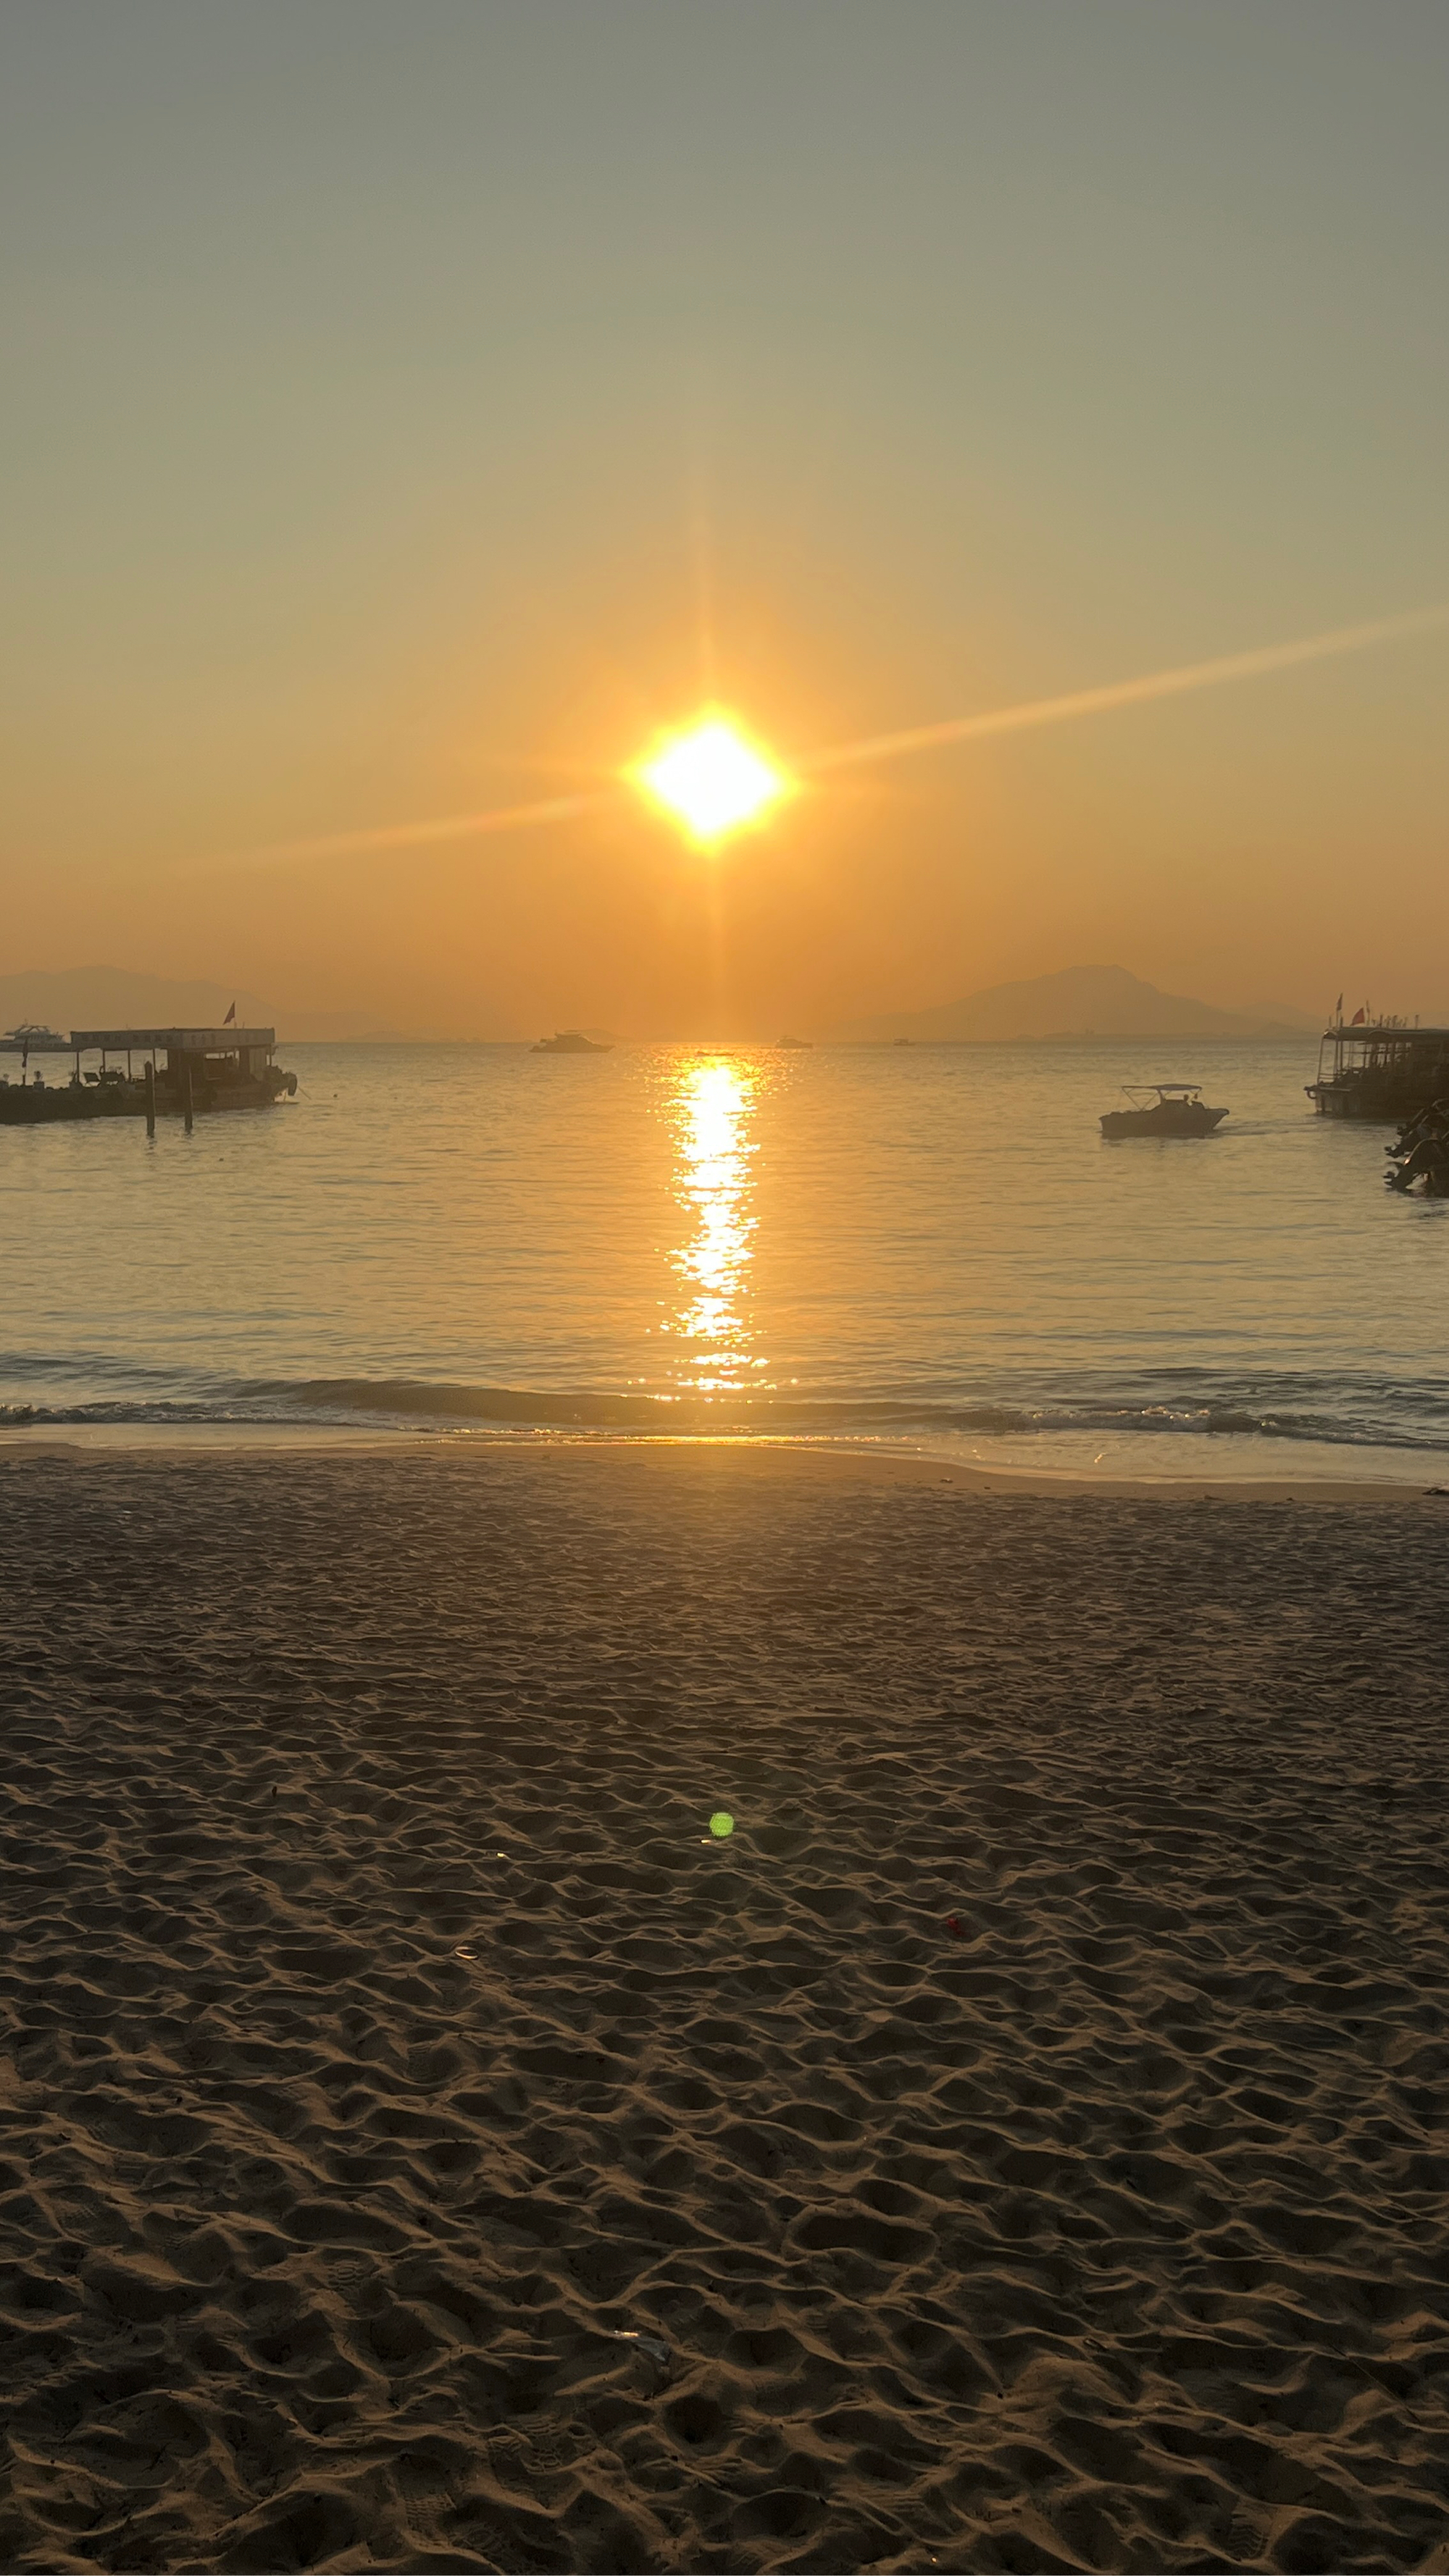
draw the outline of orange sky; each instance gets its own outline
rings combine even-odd
[[[1443,335],[1430,327],[1445,250],[1447,20],[1419,5],[1157,6],[740,0],[720,11],[649,0],[429,7],[416,18],[370,0],[200,13],[167,0],[12,14],[0,36],[0,225],[15,390],[6,412],[1,972],[104,963],[235,983],[285,1014],[342,1010],[399,1027],[500,1035],[583,1021],[637,1034],[776,1034],[1093,959],[1223,1002],[1319,1007],[1343,986],[1404,1010],[1449,1010],[1444,635],[839,778],[708,860],[628,806],[548,831],[271,866],[241,855],[280,842],[566,792],[575,766],[614,768],[700,696],[705,591],[719,691],[787,753],[1079,688],[1449,598],[1442,497]]]

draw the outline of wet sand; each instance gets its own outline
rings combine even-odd
[[[920,1467],[699,1449],[99,1450],[17,1443],[0,1452],[7,1680],[0,2015],[0,2325],[7,2399],[0,2565],[40,2569],[1449,2568],[1443,2464],[1449,2279],[1444,2213],[1449,1500],[1010,1490]]]

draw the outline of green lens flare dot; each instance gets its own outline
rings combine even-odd
[[[719,1839],[727,1838],[734,1832],[734,1817],[726,1811],[720,1810],[711,1815],[709,1821],[710,1834]]]

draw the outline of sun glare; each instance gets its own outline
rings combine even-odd
[[[752,1354],[753,1327],[750,1277],[757,1220],[754,1200],[755,1118],[769,1078],[758,1063],[718,1056],[670,1066],[666,1110],[675,1137],[675,1191],[688,1232],[670,1258],[683,1295],[677,1311],[662,1318],[661,1331],[678,1336],[684,1345],[675,1381],[682,1390],[705,1395],[725,1394],[748,1385],[765,1362]]]
[[[793,782],[723,714],[709,713],[685,729],[663,738],[629,774],[630,780],[702,846],[710,846],[766,816],[793,789]]]

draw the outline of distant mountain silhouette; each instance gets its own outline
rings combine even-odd
[[[401,1033],[361,1013],[280,1010],[242,988],[205,981],[183,981],[105,967],[57,971],[34,970],[0,977],[0,1031],[28,1021],[43,1022],[67,1035],[71,1029],[134,1026],[219,1026],[234,1000],[239,1025],[277,1026],[280,1042],[396,1039]]]
[[[103,967],[52,972],[36,970],[0,977],[0,1028],[8,1029],[28,1020],[41,1021],[67,1034],[73,1027],[166,1026],[218,1026],[234,1000],[239,1025],[272,1025],[271,1009],[242,988],[201,981],[182,981]]]
[[[1226,1011],[1195,999],[1164,993],[1118,966],[1081,966],[1029,980],[1001,984],[925,1011],[879,1014],[836,1027],[830,1034],[844,1041],[888,1041],[896,1038],[987,1041],[1076,1036],[1129,1037],[1290,1035],[1317,1027],[1317,1022],[1297,1013],[1274,1019]]]

